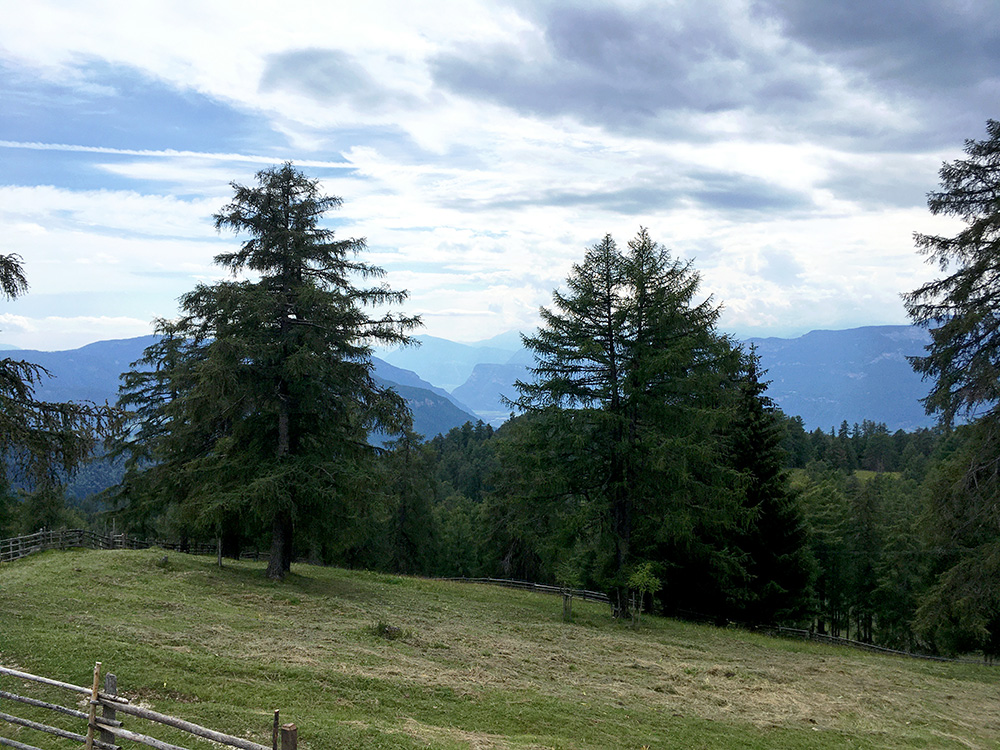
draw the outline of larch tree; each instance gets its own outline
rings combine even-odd
[[[362,287],[356,284],[383,278],[384,270],[356,259],[365,244],[361,239],[338,239],[322,222],[327,213],[341,205],[341,198],[322,195],[318,184],[288,163],[258,173],[256,186],[233,184],[234,198],[214,217],[216,227],[246,237],[237,250],[217,255],[215,261],[232,273],[232,280],[199,286],[181,298],[181,318],[162,327],[165,337],[126,378],[122,399],[133,407],[149,439],[139,450],[149,452],[126,480],[142,490],[172,482],[182,485],[179,496],[193,516],[220,533],[226,525],[252,518],[270,530],[271,550],[267,576],[280,579],[289,570],[295,539],[315,550],[336,543],[362,511],[374,450],[367,441],[372,430],[393,434],[410,425],[406,401],[374,379],[370,357],[372,344],[409,344],[408,331],[419,325],[419,318],[385,311],[408,296],[383,284]],[[140,480],[136,474],[151,471],[152,481]]]
[[[959,218],[965,226],[954,236],[916,234],[917,248],[945,274],[903,296],[908,312],[914,323],[928,329],[931,337],[925,355],[911,359],[914,369],[932,383],[925,405],[929,413],[937,413],[944,424],[950,426],[958,415],[974,420],[973,433],[959,471],[931,497],[932,536],[942,547],[964,550],[943,573],[919,612],[918,623],[924,634],[949,633],[946,639],[954,647],[972,644],[995,655],[1000,653],[1000,590],[996,583],[1000,574],[1000,355],[1000,126],[1000,120],[987,121],[987,139],[965,141],[965,158],[945,163],[940,170],[941,190],[928,194],[930,213]]]
[[[554,292],[552,309],[543,309],[541,329],[523,340],[536,357],[530,379],[517,384],[521,396],[514,403],[533,418],[524,424],[552,438],[534,442],[550,445],[546,459],[534,455],[506,474],[515,476],[514,492],[547,492],[546,501],[576,523],[581,534],[590,535],[598,569],[590,575],[611,589],[622,612],[627,612],[627,579],[636,565],[651,560],[667,578],[666,590],[692,592],[671,570],[705,568],[717,579],[739,578],[740,565],[719,541],[745,515],[739,500],[739,474],[727,466],[716,432],[729,418],[736,389],[730,385],[739,358],[729,340],[715,332],[718,310],[709,299],[696,302],[699,278],[690,265],[673,258],[642,229],[622,253],[609,235],[589,250],[567,279],[567,292]]]

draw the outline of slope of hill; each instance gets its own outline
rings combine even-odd
[[[91,401],[96,403],[115,402],[118,395],[119,375],[128,370],[131,364],[141,358],[145,348],[155,342],[156,336],[145,336],[136,338],[96,342],[74,350],[47,352],[28,350],[12,350],[4,353],[5,357],[24,360],[44,367],[53,377],[41,380],[36,389],[36,396],[42,400],[55,401]]]
[[[382,379],[376,376],[376,380],[393,389],[406,400],[413,417],[413,430],[427,439],[445,433],[453,428],[462,426],[467,422],[476,422],[479,417],[459,407],[449,395],[439,393],[439,389],[429,389],[415,386],[403,385]]]
[[[304,748],[574,748],[588,750],[612,748],[830,750],[844,748],[988,748],[1000,744],[1000,724],[995,715],[998,670],[978,665],[925,662],[648,617],[639,631],[613,623],[606,605],[573,601],[574,622],[562,622],[560,598],[528,592],[297,564],[283,585],[264,579],[262,563],[226,563],[174,553],[148,551],[51,552],[0,565],[0,663],[75,684],[88,684],[96,660],[116,674],[122,694],[163,712],[269,745],[273,708],[298,726]],[[3,724],[0,734],[35,746],[45,738]]]

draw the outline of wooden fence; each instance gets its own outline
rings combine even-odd
[[[727,621],[720,626],[728,626],[779,637],[795,638],[848,647],[866,651],[940,662],[956,662],[995,665],[994,661],[986,659],[979,659],[968,656],[946,657],[898,650],[850,639],[818,633],[810,630],[772,625]],[[514,580],[489,578],[466,578],[444,578],[440,580],[491,585],[573,597],[603,603],[610,603],[609,597],[604,593],[585,590],[567,589],[562,587]],[[670,615],[679,619],[715,625],[720,625],[719,618],[689,611],[678,611]]]
[[[141,719],[154,725],[153,731],[159,726],[164,726],[226,746],[246,750],[297,750],[297,727],[293,724],[280,725],[278,710],[274,712],[271,742],[269,746],[212,730],[184,720],[134,705],[118,694],[116,677],[112,674],[105,675],[104,690],[100,691],[101,662],[95,665],[92,686],[82,687],[0,666],[0,676],[9,676],[21,681],[22,691],[36,685],[55,687],[83,697],[81,702],[86,711],[5,690],[0,690],[0,703],[7,701],[36,709],[34,716],[46,710],[59,719],[65,726],[59,727],[0,711],[0,719],[10,727],[15,727],[19,737],[25,731],[53,736],[83,745],[86,750],[123,750],[118,743],[122,740],[161,750],[188,750],[183,747],[125,727],[122,718],[126,716]],[[37,746],[0,735],[0,745],[20,750],[40,750]],[[77,722],[85,722],[86,733],[64,728],[70,721],[59,717],[69,717]]]
[[[442,578],[437,580],[457,582],[484,584],[565,596],[604,603],[611,603],[608,595],[604,593],[579,589],[571,589],[564,587],[513,580],[489,578]]]
[[[846,646],[860,650],[924,660],[943,662],[957,662],[993,665],[991,661],[985,658],[981,659],[969,657],[948,657],[904,651],[846,638],[816,632],[810,630],[780,626],[742,625],[738,625],[752,631],[765,633],[779,637],[796,638],[834,645]]]
[[[36,552],[52,549],[86,548],[102,550],[119,549],[146,549],[152,547],[159,547],[163,549],[209,555],[217,554],[217,547],[211,544],[199,543],[182,544],[165,540],[148,540],[131,538],[124,534],[104,534],[82,529],[67,529],[69,530],[41,531],[27,535],[0,540],[0,563],[12,561]]]

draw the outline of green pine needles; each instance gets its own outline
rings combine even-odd
[[[370,492],[374,450],[366,440],[373,429],[396,434],[411,424],[404,399],[372,378],[370,356],[372,344],[405,344],[420,318],[388,312],[372,314],[406,300],[406,294],[383,285],[357,285],[384,277],[383,269],[356,260],[364,240],[338,239],[321,221],[342,200],[321,194],[318,183],[287,164],[259,172],[254,187],[233,183],[234,199],[215,215],[216,227],[245,237],[238,250],[217,255],[216,262],[231,272],[233,279],[197,287],[181,299],[181,317],[159,323],[160,339],[125,377],[120,403],[132,410],[136,428],[118,448],[129,456],[129,470],[118,496],[135,518],[168,513],[182,533],[215,533],[230,551],[263,528],[271,530],[269,577],[281,578],[289,569],[294,550],[320,559],[340,543],[378,494]]]
[[[752,574],[750,552],[736,543],[751,527],[766,529],[768,537],[797,533],[797,518],[772,512],[750,488],[769,487],[780,495],[783,481],[770,467],[780,465],[777,441],[768,440],[749,461],[752,448],[740,445],[748,430],[777,432],[775,409],[762,399],[754,358],[715,330],[720,310],[710,299],[698,299],[700,278],[690,264],[674,258],[642,229],[623,252],[609,235],[592,247],[566,280],[566,290],[553,293],[553,307],[540,311],[543,323],[537,333],[523,340],[535,357],[530,379],[516,383],[521,395],[512,403],[525,414],[510,426],[501,450],[502,488],[516,510],[507,514],[516,530],[509,534],[509,560],[519,560],[525,575],[560,548],[573,550],[589,583],[609,591],[620,614],[629,612],[629,572],[651,563],[664,581],[665,601],[674,607],[733,615],[766,584],[753,578],[768,568],[759,564]],[[808,576],[793,588],[779,587],[790,597],[802,597]],[[777,600],[768,603],[768,617],[789,603]]]

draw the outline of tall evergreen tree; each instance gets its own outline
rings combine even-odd
[[[155,345],[145,358],[154,375],[135,375],[125,383],[124,400],[134,406],[151,438],[148,449],[132,442],[133,449],[148,451],[153,466],[132,468],[164,474],[181,469],[184,502],[196,508],[195,516],[221,527],[227,518],[250,516],[269,527],[272,548],[267,575],[279,579],[289,570],[296,523],[303,525],[299,535],[308,545],[333,537],[357,517],[373,451],[366,439],[372,428],[395,434],[409,423],[405,401],[372,378],[371,344],[404,344],[419,319],[390,313],[374,316],[365,309],[402,302],[407,295],[382,285],[360,289],[354,281],[382,278],[383,270],[354,259],[364,247],[364,240],[339,240],[320,221],[342,201],[320,193],[318,183],[287,164],[257,173],[257,185],[248,187],[233,183],[234,199],[215,216],[216,226],[248,237],[236,251],[219,254],[216,259],[235,279],[197,287],[181,299],[182,316],[162,331],[180,342]],[[170,480],[160,476],[153,487]]]
[[[808,535],[799,497],[790,489],[785,470],[787,457],[781,446],[785,435],[782,416],[766,393],[767,383],[763,381],[756,353],[752,349],[744,357],[739,380],[739,400],[732,427],[732,459],[734,467],[745,479],[745,506],[753,513],[752,521],[735,538],[735,544],[748,554],[747,572],[750,579],[746,597],[734,607],[737,618],[751,622],[794,622],[803,620],[810,611],[812,587],[817,565],[808,548]],[[800,420],[791,423],[804,438]]]
[[[709,300],[695,301],[700,279],[689,265],[673,258],[642,229],[623,254],[609,235],[589,250],[567,279],[567,292],[554,292],[552,309],[542,309],[542,328],[523,340],[535,357],[531,380],[518,383],[517,407],[534,415],[534,430],[552,430],[547,464],[535,468],[548,476],[541,486],[564,505],[570,498],[598,532],[603,563],[599,581],[614,591],[620,607],[625,608],[628,571],[645,559],[685,568],[688,579],[701,569],[713,581],[727,581],[741,574],[738,561],[728,554],[721,531],[741,522],[742,507],[731,487],[739,478],[726,464],[714,432],[728,419],[733,394],[726,387],[738,359],[729,341],[715,332],[718,310]],[[696,589],[678,575],[673,590],[689,597]]]
[[[921,615],[924,632],[947,627],[962,615],[954,607],[977,613],[967,619],[975,641],[995,654],[1000,651],[1000,589],[995,581],[1000,562],[1000,471],[997,458],[1000,445],[1000,369],[997,354],[1000,349],[1000,120],[987,121],[987,139],[965,141],[965,157],[941,166],[941,190],[928,194],[928,207],[933,214],[958,217],[965,227],[952,237],[916,234],[917,248],[947,275],[927,283],[903,297],[913,322],[929,329],[931,340],[924,356],[911,359],[915,370],[933,382],[925,403],[929,413],[937,413],[947,426],[959,415],[978,419],[975,440],[971,442],[963,476],[931,501],[937,527],[951,529],[950,546],[967,548],[967,553],[945,572]],[[957,516],[965,516],[961,524],[950,523]]]
[[[431,452],[420,444],[421,436],[406,430],[402,436],[390,445],[390,450],[382,462],[388,490],[391,496],[390,516],[385,536],[390,548],[386,563],[395,572],[416,575],[426,575],[432,572],[437,536],[432,509],[436,487]]]

